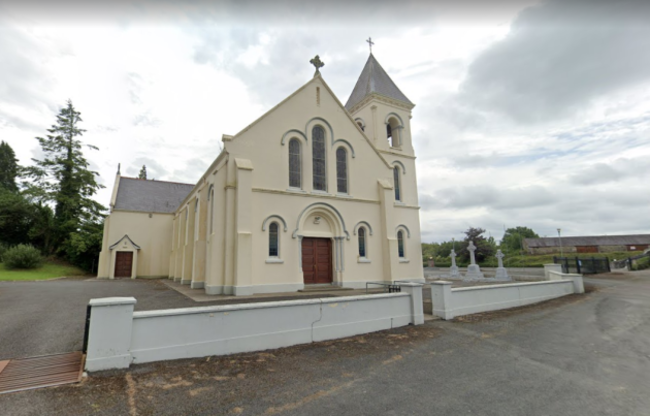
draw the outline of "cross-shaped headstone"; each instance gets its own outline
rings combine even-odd
[[[470,254],[470,263],[472,264],[476,264],[475,257],[475,253],[476,247],[473,243],[473,241],[470,241],[468,246],[467,248]]]
[[[372,53],[372,47],[374,44],[374,43],[371,38],[370,36],[368,40],[365,41],[369,44],[370,53]]]
[[[315,76],[320,73],[319,69],[323,67],[325,64],[320,60],[319,55],[316,55],[312,60],[311,58],[310,62],[316,69],[314,76]]]
[[[503,268],[503,259],[505,256],[500,249],[498,251],[497,249],[497,254],[495,256],[498,260],[498,266],[499,268]]]

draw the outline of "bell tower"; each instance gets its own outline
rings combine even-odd
[[[414,105],[400,90],[381,66],[371,52],[351,95],[345,106],[353,118],[371,140],[379,152],[414,157],[414,150],[412,145],[410,124],[411,112]]]

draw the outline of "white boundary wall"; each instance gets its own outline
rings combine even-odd
[[[400,283],[402,293],[256,303],[137,312],[133,313],[135,298],[112,298],[94,299],[89,302],[92,307],[86,361],[86,371],[95,371],[119,368],[128,368],[131,363],[143,363],[163,360],[220,355],[263,350],[345,337],[413,324],[418,325],[424,322],[422,307],[422,285],[415,283]]]
[[[570,275],[559,273],[561,279],[541,282],[531,282],[456,288],[452,288],[452,282],[440,281],[431,283],[431,294],[433,315],[441,317],[446,320],[452,319],[457,316],[498,310],[527,305],[575,293],[584,293],[582,276],[573,274]],[[552,272],[555,279],[557,272]]]

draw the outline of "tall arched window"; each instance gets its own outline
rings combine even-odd
[[[289,186],[296,188],[301,188],[301,145],[299,140],[294,138],[290,140],[289,145]]]
[[[341,193],[348,194],[348,180],[347,157],[347,152],[345,148],[339,147],[336,152],[336,160],[337,182],[337,193]]]
[[[404,246],[403,231],[399,230],[397,234],[398,246],[398,254],[400,258],[404,258],[405,257]]]
[[[214,188],[215,187],[211,186],[208,193],[208,198],[210,202],[210,216],[209,221],[210,225],[209,230],[210,234],[213,234],[214,226],[214,203],[215,205],[214,198]]]
[[[358,243],[359,257],[365,258],[366,256],[366,234],[365,229],[364,227],[360,227],[358,231]]]
[[[312,147],[313,169],[313,190],[327,191],[326,165],[325,144],[325,134],[324,129],[320,126],[315,126],[312,131]]]
[[[199,237],[199,198],[197,197],[195,201],[194,214],[194,237],[195,241],[198,241]]]
[[[274,222],[269,225],[269,257],[278,257],[279,253],[278,234],[278,223]]]
[[[400,201],[402,200],[401,195],[400,178],[400,174],[399,167],[395,166],[393,170],[394,172],[394,183],[395,199],[396,201]]]

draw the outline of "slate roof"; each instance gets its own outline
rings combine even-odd
[[[350,97],[345,105],[346,109],[349,111],[357,104],[363,100],[366,96],[372,93],[376,93],[386,97],[394,99],[413,105],[413,103],[403,94],[381,66],[372,54],[370,54]]]
[[[562,246],[608,246],[641,245],[650,244],[650,235],[606,235],[602,236],[591,236],[561,237]],[[543,238],[530,238],[524,239],[526,244],[530,248],[559,247],[559,241],[558,237],[547,237]]]
[[[153,180],[147,180],[124,177],[120,177],[114,210],[119,210],[154,213],[174,213],[180,204],[195,186],[192,184],[186,184]]]

